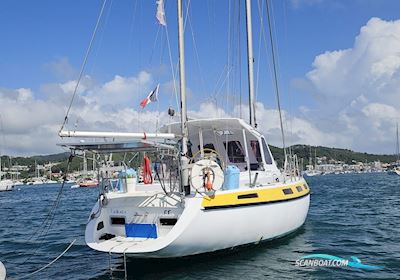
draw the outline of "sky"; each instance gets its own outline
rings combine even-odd
[[[395,152],[396,124],[400,119],[400,3],[395,0],[269,0],[270,6],[273,40],[287,144],[305,144],[344,148],[362,152],[391,154]],[[26,0],[0,0],[0,153],[14,155],[48,154],[64,151],[55,144],[62,141],[57,135],[66,114],[103,1],[51,0],[30,1]],[[168,106],[178,110],[176,93],[178,72],[176,1],[165,0],[166,27],[160,26],[156,19],[156,0],[107,0],[77,93],[68,116],[67,129],[111,131],[153,131],[163,124],[173,121],[167,114]],[[244,0],[184,0],[186,69],[189,118],[236,117],[248,118],[247,68]],[[282,146],[273,77],[271,46],[265,0],[252,0],[253,38],[255,64],[256,111],[258,127],[271,145]],[[140,109],[139,102],[160,83],[159,101]]]

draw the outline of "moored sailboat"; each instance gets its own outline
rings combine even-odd
[[[399,140],[399,136],[398,123],[396,123],[396,162],[392,169],[389,172],[389,174],[394,175],[399,175],[400,177],[400,157]]]
[[[2,166],[1,154],[0,157],[0,191],[12,191],[14,187],[14,184],[12,180],[8,179],[2,179],[3,175]]]
[[[246,6],[248,43],[250,119],[248,123],[238,118],[187,119],[182,1],[178,0],[178,28],[181,112],[181,121],[164,126],[155,133],[60,131],[60,137],[97,138],[96,142],[63,143],[77,154],[81,151],[95,153],[98,157],[111,152],[135,153],[144,159],[141,168],[117,167],[104,160],[98,165],[100,195],[90,215],[85,232],[85,240],[88,246],[99,251],[122,254],[135,257],[154,258],[180,257],[210,252],[282,237],[301,227],[307,216],[310,200],[310,190],[305,180],[301,177],[295,157],[286,157],[285,171],[281,172],[275,162],[265,138],[256,128],[253,77],[253,62],[251,28],[251,0],[246,0]]]

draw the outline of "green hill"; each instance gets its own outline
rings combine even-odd
[[[357,152],[347,149],[332,148],[319,146],[295,145],[291,147],[293,153],[297,155],[299,159],[303,158],[305,164],[309,164],[310,152],[311,149],[311,155],[314,161],[315,153],[317,157],[326,157],[327,160],[334,160],[341,161],[347,164],[351,164],[355,162],[367,162],[380,161],[384,163],[390,163],[396,161],[396,155],[384,155],[372,154]],[[270,146],[271,151],[273,154],[276,161],[281,165],[284,157],[283,154],[283,149],[274,146]]]
[[[302,159],[305,165],[309,163],[310,151],[311,148],[311,155],[314,160],[316,150],[316,156],[320,158],[325,156],[327,161],[332,160],[341,161],[348,164],[351,164],[355,162],[367,162],[380,161],[384,163],[396,162],[396,155],[380,155],[357,152],[347,149],[332,148],[319,146],[295,145],[291,147],[293,153],[297,155],[300,160]],[[27,176],[31,176],[35,168],[35,160],[37,164],[43,164],[51,162],[60,162],[52,168],[52,172],[66,171],[68,157],[70,156],[68,152],[49,155],[41,155],[29,157],[12,157],[10,162],[14,165],[25,165],[31,167],[27,175]],[[282,166],[283,158],[283,149],[270,145],[270,148],[273,155],[279,166]],[[83,163],[83,159],[78,157],[74,157],[70,169],[71,171],[82,169]],[[3,166],[9,166],[9,160],[8,156],[2,156],[2,162]],[[123,155],[114,154],[113,158],[115,162],[123,160]],[[89,156],[88,161],[88,167],[91,168],[92,162]],[[136,158],[135,163],[139,164]]]

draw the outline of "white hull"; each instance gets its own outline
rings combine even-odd
[[[5,280],[6,278],[6,269],[2,262],[0,260],[0,280]]]
[[[388,174],[393,175],[399,175],[400,177],[400,169],[397,167],[393,169],[388,172]]]
[[[31,184],[34,185],[41,185],[45,183],[42,181],[35,181]]]
[[[137,214],[138,208],[121,208],[121,199],[117,207],[110,198],[109,206],[103,207],[98,218],[93,219],[88,223],[85,234],[86,243],[92,248],[99,251],[124,254],[135,257],[148,258],[161,258],[180,257],[216,251],[242,245],[249,244],[280,237],[290,233],[299,228],[305,221],[309,209],[310,197],[308,192],[300,197],[286,201],[236,207],[226,207],[206,210],[202,205],[203,197],[199,195],[191,198],[186,198],[184,209],[166,207],[157,210],[148,208],[144,211],[156,213],[168,213],[172,216],[177,216],[182,211],[177,223],[165,234],[155,239],[124,237],[124,226],[109,224],[110,217],[119,215],[111,213],[123,213],[127,216]],[[118,236],[108,240],[98,240],[99,236],[105,232],[110,232],[112,227],[120,227]],[[96,227],[101,220],[106,224],[99,232]],[[168,217],[168,215],[156,214],[150,218],[154,221],[159,217]],[[157,224],[158,232],[163,231],[163,226]],[[98,204],[95,205],[92,213],[98,212]],[[127,203],[132,203],[125,197]],[[264,188],[256,188],[259,190]]]
[[[12,191],[14,187],[13,182],[10,180],[1,180],[0,183],[0,191]]]

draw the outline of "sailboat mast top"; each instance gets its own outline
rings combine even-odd
[[[184,44],[184,36],[183,17],[182,0],[177,0],[178,12],[178,31],[179,53],[179,58],[180,84],[181,106],[181,132],[183,137],[182,140],[182,153],[184,156],[187,152],[187,140],[188,136],[187,125],[187,119],[186,96],[186,92],[185,71],[185,67]]]
[[[247,39],[247,43],[248,65],[248,74],[249,96],[249,110],[250,124],[252,127],[256,127],[255,105],[254,88],[254,58],[253,51],[252,32],[252,28],[251,5],[251,0],[246,0],[246,17]]]

